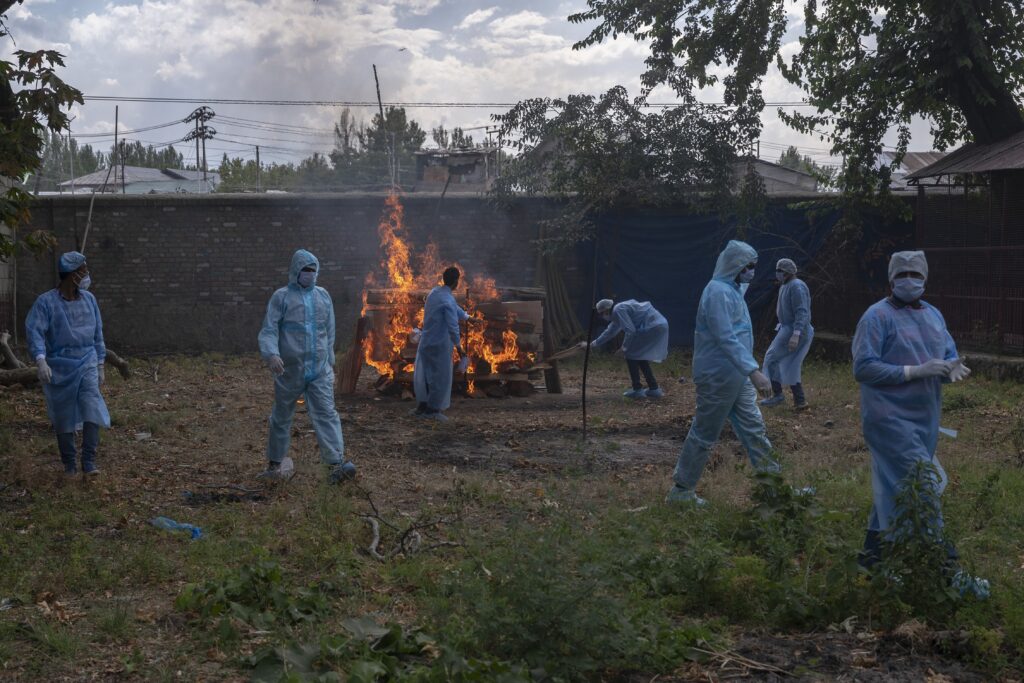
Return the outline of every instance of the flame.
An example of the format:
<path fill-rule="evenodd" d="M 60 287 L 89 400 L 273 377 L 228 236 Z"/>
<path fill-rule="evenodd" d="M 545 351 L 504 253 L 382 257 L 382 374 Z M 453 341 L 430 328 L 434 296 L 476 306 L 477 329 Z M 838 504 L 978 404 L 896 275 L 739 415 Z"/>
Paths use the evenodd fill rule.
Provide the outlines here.
<path fill-rule="evenodd" d="M 404 225 L 404 210 L 398 194 L 392 193 L 387 197 L 378 230 L 382 252 L 379 280 L 372 272 L 366 277 L 363 295 L 362 316 L 374 311 L 386 311 L 390 317 L 385 325 L 375 324 L 364 341 L 363 350 L 365 362 L 390 381 L 400 372 L 406 373 L 414 371 L 414 364 L 406 361 L 402 356 L 413 327 L 422 327 L 424 311 L 419 299 L 420 292 L 440 284 L 440 274 L 449 263 L 442 259 L 437 244 L 430 241 L 416 259 L 416 270 L 411 265 L 412 253 Z M 499 365 L 513 363 L 524 365 L 534 362 L 535 354 L 521 352 L 514 328 L 516 317 L 511 312 L 506 315 L 506 329 L 502 330 L 500 343 L 488 339 L 487 330 L 491 324 L 477 307 L 478 302 L 500 302 L 500 293 L 493 278 L 476 275 L 469 283 L 466 293 L 466 311 L 471 316 L 466 326 L 465 347 L 470 357 L 467 374 L 469 392 L 475 389 L 472 376 L 484 362 L 490 373 L 499 373 Z M 382 301 L 370 304 L 367 297 L 369 289 L 375 289 Z M 457 354 L 453 354 L 453 362 L 457 362 Z M 454 264 L 460 271 L 465 272 L 458 264 Z"/>

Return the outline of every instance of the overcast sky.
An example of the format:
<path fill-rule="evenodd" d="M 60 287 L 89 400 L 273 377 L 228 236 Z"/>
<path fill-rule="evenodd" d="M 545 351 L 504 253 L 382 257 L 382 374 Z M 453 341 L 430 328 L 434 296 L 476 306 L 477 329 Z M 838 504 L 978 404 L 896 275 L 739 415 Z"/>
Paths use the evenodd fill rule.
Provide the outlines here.
<path fill-rule="evenodd" d="M 636 94 L 646 48 L 628 38 L 573 52 L 572 43 L 587 34 L 588 27 L 569 24 L 565 17 L 585 6 L 583 0 L 266 0 L 168 0 L 161 2 L 118 0 L 28 0 L 8 13 L 9 27 L 19 49 L 56 49 L 66 56 L 65 80 L 88 95 L 245 99 L 373 101 L 375 95 L 371 64 L 377 64 L 384 102 L 511 102 L 530 97 L 602 92 L 620 83 Z M 211 166 L 225 152 L 250 159 L 260 143 L 262 160 L 295 161 L 333 146 L 328 131 L 340 112 L 336 108 L 215 104 L 217 115 L 246 119 L 247 123 L 213 119 L 219 139 L 207 145 Z M 791 132 L 770 109 L 766 110 L 760 156 L 775 160 L 787 143 L 804 147 L 803 151 L 824 162 L 827 143 Z M 182 119 L 198 105 L 181 103 L 120 103 L 119 127 L 130 130 Z M 407 112 L 427 130 L 436 125 L 472 127 L 487 125 L 495 108 L 415 108 Z M 114 126 L 114 102 L 88 102 L 74 111 L 74 134 L 108 133 Z M 763 85 L 766 102 L 802 100 L 801 92 L 772 71 Z M 189 129 L 184 123 L 128 136 L 151 144 L 180 139 Z M 793 6 L 784 52 L 791 55 L 797 48 L 802 12 Z M 926 125 L 915 125 L 912 149 L 931 149 Z M 80 142 L 107 149 L 111 138 L 82 137 Z M 194 156 L 190 143 L 177 144 L 190 164 Z M 309 127 L 287 132 L 267 128 L 268 124 Z M 720 92 L 701 93 L 704 101 L 721 101 Z M 651 101 L 672 101 L 670 92 L 657 92 Z M 368 120 L 374 110 L 361 108 L 356 114 Z"/>

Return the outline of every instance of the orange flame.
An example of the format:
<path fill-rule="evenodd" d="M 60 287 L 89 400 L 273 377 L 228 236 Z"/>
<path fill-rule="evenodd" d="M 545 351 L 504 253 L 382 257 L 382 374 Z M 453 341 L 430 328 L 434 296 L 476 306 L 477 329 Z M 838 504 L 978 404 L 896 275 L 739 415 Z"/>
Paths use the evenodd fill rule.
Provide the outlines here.
<path fill-rule="evenodd" d="M 431 241 L 417 258 L 417 273 L 411 265 L 411 250 L 405 234 L 404 210 L 398 195 L 393 193 L 388 196 L 378 229 L 383 255 L 380 264 L 381 282 L 370 272 L 365 281 L 362 315 L 378 312 L 389 315 L 387 321 L 376 320 L 364 341 L 363 349 L 365 362 L 386 378 L 393 379 L 400 372 L 412 372 L 415 367 L 401 355 L 409 343 L 412 327 L 422 327 L 424 311 L 419 296 L 420 291 L 438 285 L 441 272 L 447 263 L 441 259 L 439 247 Z M 490 323 L 477 308 L 478 301 L 496 302 L 501 300 L 494 279 L 476 275 L 468 288 L 466 309 L 470 316 L 465 343 L 470 359 L 467 375 L 470 393 L 474 388 L 471 376 L 483 361 L 492 373 L 498 373 L 500 365 L 515 362 L 525 365 L 534 360 L 535 353 L 522 354 L 514 331 L 515 315 L 509 312 L 506 317 L 506 329 L 502 330 L 500 347 L 497 340 L 491 341 L 486 333 Z M 377 301 L 369 302 L 367 292 L 374 288 Z"/>

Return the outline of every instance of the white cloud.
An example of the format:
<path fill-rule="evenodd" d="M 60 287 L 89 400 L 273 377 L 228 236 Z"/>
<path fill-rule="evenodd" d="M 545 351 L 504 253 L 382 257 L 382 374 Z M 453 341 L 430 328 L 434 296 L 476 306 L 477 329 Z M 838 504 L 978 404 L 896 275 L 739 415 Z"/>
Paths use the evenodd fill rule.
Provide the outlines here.
<path fill-rule="evenodd" d="M 463 30 L 481 23 L 487 20 L 499 10 L 496 6 L 484 9 L 476 10 L 465 17 L 455 28 L 458 30 Z"/>
<path fill-rule="evenodd" d="M 111 87 L 119 85 L 118 79 L 114 78 L 104 78 L 102 81 L 103 84 Z"/>
<path fill-rule="evenodd" d="M 494 20 L 489 25 L 493 33 L 497 35 L 506 35 L 522 33 L 539 27 L 548 23 L 548 19 L 542 15 L 534 11 L 528 10 Z"/>

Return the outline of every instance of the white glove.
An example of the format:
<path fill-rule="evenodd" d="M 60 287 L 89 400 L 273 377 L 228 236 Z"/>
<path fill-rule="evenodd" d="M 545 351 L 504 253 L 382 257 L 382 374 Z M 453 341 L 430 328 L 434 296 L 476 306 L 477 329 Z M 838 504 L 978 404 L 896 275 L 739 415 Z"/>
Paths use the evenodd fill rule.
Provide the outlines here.
<path fill-rule="evenodd" d="M 37 376 L 41 384 L 50 384 L 52 377 L 52 371 L 45 359 L 45 357 L 41 357 L 36 360 L 37 364 Z"/>
<path fill-rule="evenodd" d="M 267 360 L 268 367 L 273 375 L 280 375 L 284 373 L 284 366 L 283 361 L 280 356 L 274 355 Z"/>
<path fill-rule="evenodd" d="M 578 347 L 585 350 L 590 344 L 590 343 L 586 341 L 582 341 L 578 343 Z"/>
<path fill-rule="evenodd" d="M 944 377 L 949 376 L 952 366 L 952 362 L 939 359 L 932 359 L 920 365 L 912 366 L 904 366 L 904 374 L 907 381 L 926 378 L 937 377 Z"/>
<path fill-rule="evenodd" d="M 971 374 L 970 368 L 963 364 L 963 359 L 959 358 L 953 361 L 953 366 L 949 374 L 949 379 L 953 382 L 961 381 Z"/>
<path fill-rule="evenodd" d="M 761 395 L 768 397 L 772 395 L 772 388 L 770 380 L 759 370 L 754 370 L 749 376 L 754 386 Z"/>
<path fill-rule="evenodd" d="M 796 351 L 800 343 L 801 337 L 800 332 L 794 332 L 791 336 L 788 342 L 788 350 L 791 352 Z"/>
<path fill-rule="evenodd" d="M 458 372 L 462 373 L 466 373 L 468 369 L 469 357 L 464 355 L 460 359 L 458 366 Z"/>
<path fill-rule="evenodd" d="M 615 355 L 621 356 L 625 356 L 627 351 L 625 347 L 620 347 L 615 353 Z"/>
<path fill-rule="evenodd" d="M 97 367 L 98 377 L 98 382 L 101 387 L 105 384 L 105 367 L 103 363 L 99 363 Z"/>

